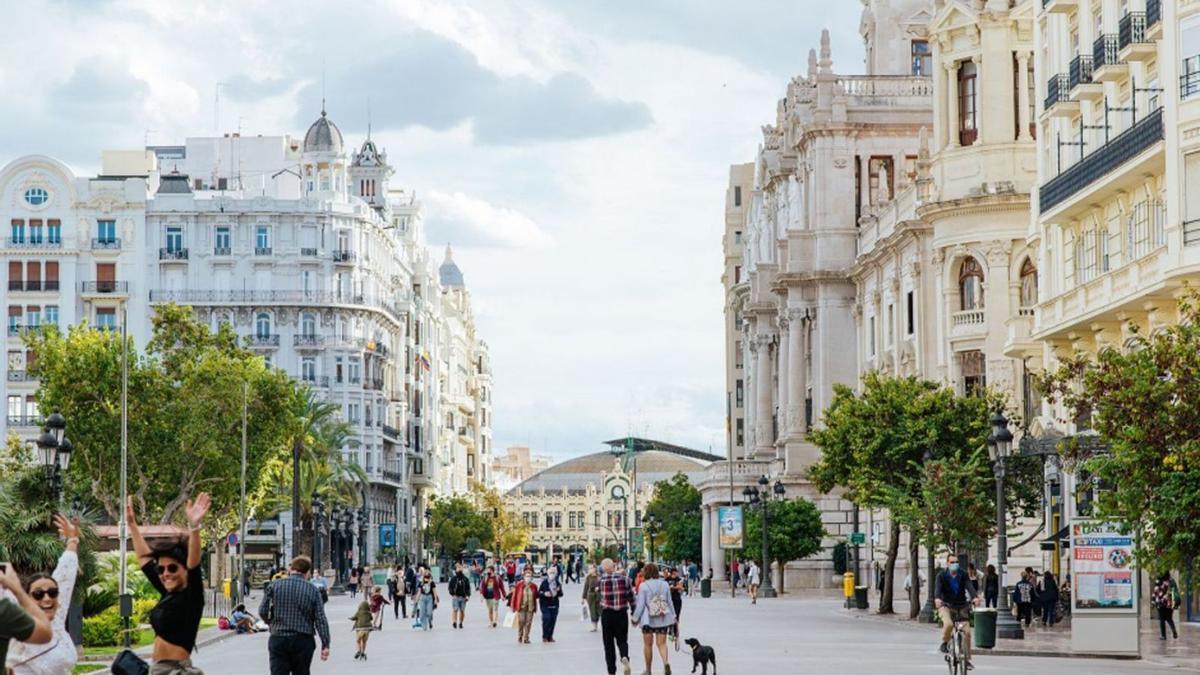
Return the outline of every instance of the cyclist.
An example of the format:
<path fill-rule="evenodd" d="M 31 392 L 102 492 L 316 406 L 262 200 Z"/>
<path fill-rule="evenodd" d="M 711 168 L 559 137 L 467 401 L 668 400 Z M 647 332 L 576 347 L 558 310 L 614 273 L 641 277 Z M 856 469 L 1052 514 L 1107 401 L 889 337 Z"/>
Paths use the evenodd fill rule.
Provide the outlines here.
<path fill-rule="evenodd" d="M 937 576 L 935 581 L 934 604 L 938 611 L 942 625 L 942 638 L 940 649 L 941 653 L 947 653 L 955 621 L 967 621 L 971 604 L 978 606 L 980 600 L 976 589 L 964 571 L 960 570 L 957 556 L 951 552 L 947 557 L 947 566 Z M 968 670 L 973 669 L 970 659 L 971 651 L 971 635 L 968 629 L 964 636 L 964 656 L 967 661 Z"/>

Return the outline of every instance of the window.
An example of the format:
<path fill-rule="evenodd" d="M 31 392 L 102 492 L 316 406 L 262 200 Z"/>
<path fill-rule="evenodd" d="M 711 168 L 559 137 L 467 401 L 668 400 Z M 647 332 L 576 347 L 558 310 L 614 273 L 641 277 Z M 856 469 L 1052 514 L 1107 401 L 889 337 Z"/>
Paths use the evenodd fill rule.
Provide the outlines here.
<path fill-rule="evenodd" d="M 256 254 L 261 255 L 267 255 L 271 253 L 270 232 L 269 226 L 263 225 L 256 226 L 255 242 Z"/>
<path fill-rule="evenodd" d="M 39 219 L 30 220 L 29 239 L 30 243 L 35 244 L 39 244 L 43 243 L 43 236 L 42 221 Z"/>
<path fill-rule="evenodd" d="M 914 291 L 908 291 L 906 295 L 906 335 L 912 336 L 914 334 L 915 326 L 915 320 Z"/>
<path fill-rule="evenodd" d="M 27 306 L 25 314 L 25 318 L 26 326 L 33 328 L 35 328 L 41 325 L 41 313 L 40 306 Z"/>
<path fill-rule="evenodd" d="M 874 204 L 879 202 L 881 179 L 885 179 L 887 183 L 887 200 L 894 198 L 895 179 L 894 160 L 891 156 L 874 156 L 869 159 L 868 166 L 868 186 L 869 192 L 868 197 L 869 203 Z"/>
<path fill-rule="evenodd" d="M 734 231 L 734 244 L 742 244 L 742 231 Z"/>
<path fill-rule="evenodd" d="M 601 512 L 597 509 L 594 513 L 594 526 L 598 527 L 602 524 L 600 523 L 601 517 L 600 519 Z"/>
<path fill-rule="evenodd" d="M 740 207 L 742 203 L 742 191 L 741 186 L 734 186 L 734 207 Z"/>
<path fill-rule="evenodd" d="M 48 192 L 44 189 L 40 187 L 33 187 L 26 190 L 24 194 L 24 198 L 27 203 L 34 206 L 38 206 L 47 202 L 49 198 Z"/>
<path fill-rule="evenodd" d="M 167 228 L 166 233 L 166 247 L 168 252 L 173 253 L 181 251 L 183 247 L 183 239 L 182 228 L 178 226 L 172 226 Z"/>
<path fill-rule="evenodd" d="M 349 382 L 353 384 L 359 383 L 361 379 L 361 361 L 357 358 L 351 358 L 349 361 Z"/>
<path fill-rule="evenodd" d="M 352 423 L 357 423 L 360 418 L 360 405 L 357 403 L 348 403 L 348 421 Z"/>
<path fill-rule="evenodd" d="M 115 308 L 99 308 L 96 310 L 95 323 L 97 328 L 105 330 L 115 330 L 117 326 L 115 321 L 116 313 Z"/>
<path fill-rule="evenodd" d="M 8 306 L 8 334 L 11 336 L 18 334 L 22 325 L 23 309 L 21 306 Z"/>
<path fill-rule="evenodd" d="M 47 241 L 51 244 L 61 244 L 61 222 L 57 219 L 49 219 L 47 222 Z"/>
<path fill-rule="evenodd" d="M 736 284 L 741 282 L 741 272 L 742 268 L 740 265 L 734 267 L 734 283 Z"/>
<path fill-rule="evenodd" d="M 221 255 L 229 255 L 231 251 L 231 231 L 229 226 L 220 226 L 215 229 L 214 250 L 214 254 Z"/>
<path fill-rule="evenodd" d="M 50 305 L 45 307 L 44 316 L 45 323 L 57 326 L 59 323 L 59 306 Z"/>
<path fill-rule="evenodd" d="M 741 379 L 736 380 L 735 393 L 735 403 L 736 407 L 741 408 L 744 406 L 744 381 Z"/>
<path fill-rule="evenodd" d="M 1185 99 L 1200 92 L 1200 15 L 1192 15 L 1182 21 L 1180 25 L 1180 53 L 1183 57 L 1182 66 L 1180 70 L 1180 86 L 1181 98 Z"/>
<path fill-rule="evenodd" d="M 301 378 L 303 381 L 311 383 L 316 381 L 316 363 L 314 357 L 303 357 L 301 364 Z"/>
<path fill-rule="evenodd" d="M 1024 423 L 1025 429 L 1039 415 L 1041 404 L 1041 395 L 1037 388 L 1037 380 L 1034 372 L 1029 369 L 1027 364 L 1023 363 L 1022 366 L 1023 371 L 1022 388 Z"/>
<path fill-rule="evenodd" d="M 264 312 L 257 315 L 255 321 L 255 335 L 259 338 L 266 338 L 270 336 L 271 332 L 271 319 L 270 315 Z"/>
<path fill-rule="evenodd" d="M 739 417 L 736 421 L 735 430 L 735 442 L 736 446 L 740 447 L 744 445 L 744 419 Z"/>
<path fill-rule="evenodd" d="M 911 40 L 911 74 L 915 76 L 930 76 L 932 73 L 932 55 L 929 44 L 927 40 Z"/>
<path fill-rule="evenodd" d="M 964 146 L 973 144 L 977 137 L 977 99 L 976 81 L 977 69 L 974 62 L 966 61 L 960 66 L 958 76 L 959 114 L 959 143 Z"/>
<path fill-rule="evenodd" d="M 870 317 L 869 322 L 869 356 L 875 356 L 876 352 L 876 341 L 875 332 L 876 324 L 875 317 Z"/>
<path fill-rule="evenodd" d="M 573 530 L 576 529 L 576 525 L 577 521 L 576 516 L 576 512 L 569 512 L 569 528 Z"/>
<path fill-rule="evenodd" d="M 7 401 L 7 414 L 10 419 L 15 418 L 20 418 L 22 415 L 22 400 L 20 395 L 9 395 Z"/>
<path fill-rule="evenodd" d="M 1037 303 L 1038 284 L 1036 268 L 1030 259 L 1027 258 L 1022 265 L 1020 275 L 1020 308 L 1033 308 Z"/>
<path fill-rule="evenodd" d="M 894 343 L 894 305 L 889 304 L 887 308 L 887 344 L 890 348 Z"/>
<path fill-rule="evenodd" d="M 311 337 L 316 335 L 316 319 L 314 315 L 310 313 L 306 313 L 302 315 L 301 324 L 301 329 L 302 335 Z"/>
<path fill-rule="evenodd" d="M 742 348 L 742 342 L 736 339 L 734 349 L 734 358 L 735 362 L 734 364 L 736 369 L 744 369 L 744 356 Z"/>
<path fill-rule="evenodd" d="M 10 238 L 12 243 L 19 244 L 25 242 L 25 221 L 20 219 L 13 219 L 11 222 Z"/>
<path fill-rule="evenodd" d="M 959 277 L 960 299 L 960 310 L 970 310 L 983 309 L 984 305 L 983 288 L 983 272 L 977 261 L 972 257 L 967 257 L 961 264 Z"/>
<path fill-rule="evenodd" d="M 961 391 L 962 395 L 984 395 L 986 386 L 986 367 L 983 352 L 975 350 L 958 353 L 960 373 Z"/>
<path fill-rule="evenodd" d="M 116 237 L 115 220 L 97 220 L 97 239 L 102 244 L 110 244 L 115 243 Z"/>

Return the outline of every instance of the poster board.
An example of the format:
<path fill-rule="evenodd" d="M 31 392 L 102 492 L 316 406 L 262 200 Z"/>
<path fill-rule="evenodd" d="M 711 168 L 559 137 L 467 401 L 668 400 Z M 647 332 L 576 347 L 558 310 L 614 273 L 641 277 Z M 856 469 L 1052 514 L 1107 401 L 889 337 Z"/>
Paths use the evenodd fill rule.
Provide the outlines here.
<path fill-rule="evenodd" d="M 719 548 L 724 549 L 744 549 L 744 517 L 743 506 L 718 506 L 719 532 Z"/>
<path fill-rule="evenodd" d="M 1084 614 L 1098 612 L 1109 613 L 1136 614 L 1138 606 L 1138 575 L 1133 562 L 1134 539 L 1132 534 L 1122 534 L 1115 524 L 1089 519 L 1072 519 L 1071 527 L 1072 611 Z"/>

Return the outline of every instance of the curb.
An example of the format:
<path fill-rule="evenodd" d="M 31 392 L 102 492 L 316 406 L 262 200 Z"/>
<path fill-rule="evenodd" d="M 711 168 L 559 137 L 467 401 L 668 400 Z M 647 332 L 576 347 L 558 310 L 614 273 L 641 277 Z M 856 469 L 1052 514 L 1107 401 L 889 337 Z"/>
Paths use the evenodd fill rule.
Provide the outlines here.
<path fill-rule="evenodd" d="M 203 639 L 198 639 L 196 646 L 197 651 L 201 648 L 217 644 L 237 635 L 236 631 L 231 630 L 209 629 L 216 631 L 212 635 Z M 82 656 L 77 663 L 82 664 L 100 664 L 111 663 L 119 653 L 117 654 L 90 656 Z M 133 650 L 137 655 L 144 658 L 148 658 L 152 651 L 152 645 L 147 645 Z"/>

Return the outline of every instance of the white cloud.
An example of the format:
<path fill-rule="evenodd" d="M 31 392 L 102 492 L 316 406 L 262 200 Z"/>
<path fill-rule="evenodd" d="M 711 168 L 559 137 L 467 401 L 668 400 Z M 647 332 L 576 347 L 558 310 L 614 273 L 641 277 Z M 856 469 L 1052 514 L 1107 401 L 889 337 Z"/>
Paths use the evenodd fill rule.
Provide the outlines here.
<path fill-rule="evenodd" d="M 422 197 L 425 206 L 427 229 L 430 238 L 464 247 L 545 248 L 553 246 L 553 238 L 533 220 L 518 210 L 493 204 L 483 199 L 457 191 L 448 193 L 437 190 L 428 190 Z"/>

